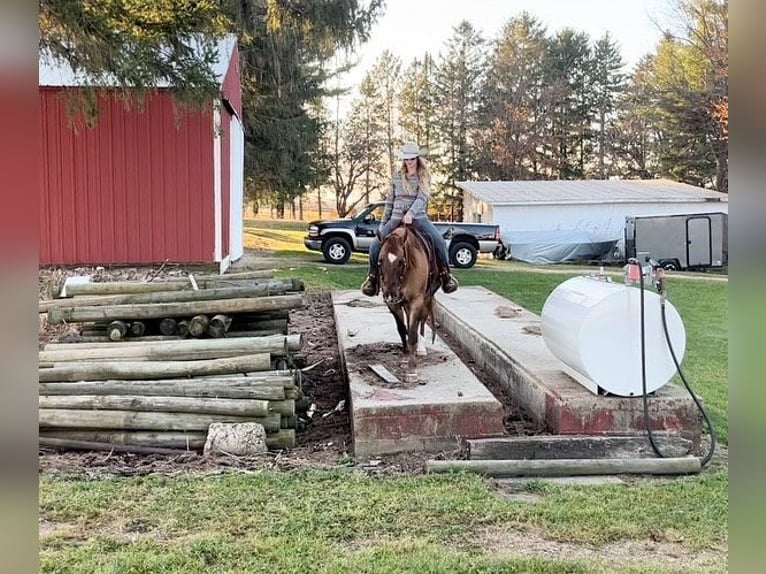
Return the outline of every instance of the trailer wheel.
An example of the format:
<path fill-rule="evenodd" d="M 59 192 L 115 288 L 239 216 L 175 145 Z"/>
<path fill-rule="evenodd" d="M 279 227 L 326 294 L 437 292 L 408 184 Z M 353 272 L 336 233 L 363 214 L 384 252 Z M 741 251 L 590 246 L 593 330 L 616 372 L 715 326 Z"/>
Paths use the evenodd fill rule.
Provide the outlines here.
<path fill-rule="evenodd" d="M 670 271 L 680 270 L 680 265 L 677 260 L 664 260 L 660 262 L 660 266 L 664 269 Z"/>

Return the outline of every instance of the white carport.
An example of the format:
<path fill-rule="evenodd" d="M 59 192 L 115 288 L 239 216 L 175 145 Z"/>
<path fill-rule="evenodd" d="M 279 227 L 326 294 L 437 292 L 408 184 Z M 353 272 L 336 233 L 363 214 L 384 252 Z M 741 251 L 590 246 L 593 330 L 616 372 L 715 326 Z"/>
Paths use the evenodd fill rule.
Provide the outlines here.
<path fill-rule="evenodd" d="M 625 219 L 629 216 L 708 213 L 715 212 L 728 213 L 728 195 L 722 193 L 664 179 L 648 180 L 577 180 L 535 181 L 465 181 L 456 183 L 464 191 L 463 204 L 464 220 L 470 222 L 494 223 L 499 225 L 504 243 L 512 245 L 522 237 L 536 236 L 538 241 L 549 246 L 575 236 L 587 236 L 593 243 L 615 241 L 618 253 L 623 254 Z"/>

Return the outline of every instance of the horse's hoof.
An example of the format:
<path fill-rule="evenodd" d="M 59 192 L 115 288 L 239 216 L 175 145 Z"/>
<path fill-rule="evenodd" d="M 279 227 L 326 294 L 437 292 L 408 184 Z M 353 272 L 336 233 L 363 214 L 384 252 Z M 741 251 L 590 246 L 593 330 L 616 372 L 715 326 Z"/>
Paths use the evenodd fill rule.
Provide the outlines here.
<path fill-rule="evenodd" d="M 418 374 L 416 373 L 406 373 L 404 377 L 405 378 L 405 382 L 410 383 L 414 383 L 418 382 Z"/>

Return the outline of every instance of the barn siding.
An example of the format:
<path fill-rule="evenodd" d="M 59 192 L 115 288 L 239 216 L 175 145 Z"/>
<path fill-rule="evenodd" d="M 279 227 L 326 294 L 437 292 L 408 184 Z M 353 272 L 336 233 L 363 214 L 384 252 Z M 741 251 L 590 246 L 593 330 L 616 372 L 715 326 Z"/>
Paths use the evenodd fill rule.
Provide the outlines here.
<path fill-rule="evenodd" d="M 66 109 L 67 95 L 73 88 L 40 88 L 42 151 L 40 230 L 40 264 L 105 264 L 175 262 L 212 262 L 214 257 L 213 174 L 212 140 L 213 124 L 210 110 L 177 113 L 170 93 L 162 90 L 147 96 L 142 110 L 128 109 L 114 93 L 106 93 L 99 98 L 98 121 L 94 127 L 85 127 L 81 120 L 72 125 Z"/>

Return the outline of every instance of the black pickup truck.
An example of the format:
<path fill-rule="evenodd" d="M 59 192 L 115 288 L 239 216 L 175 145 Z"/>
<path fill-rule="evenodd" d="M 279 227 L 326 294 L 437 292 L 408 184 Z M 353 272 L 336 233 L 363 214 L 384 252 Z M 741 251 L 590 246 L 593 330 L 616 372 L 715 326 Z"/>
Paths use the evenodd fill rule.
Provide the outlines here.
<path fill-rule="evenodd" d="M 309 250 L 322 251 L 325 261 L 334 264 L 345 264 L 349 259 L 352 252 L 367 252 L 378 228 L 384 211 L 385 202 L 376 202 L 366 206 L 351 218 L 313 221 L 309 223 L 307 235 L 304 239 L 304 244 Z M 471 268 L 476 262 L 478 253 L 500 253 L 505 249 L 500 239 L 499 226 L 492 224 L 464 223 L 460 222 L 432 222 L 446 239 L 451 263 L 456 268 Z"/>

